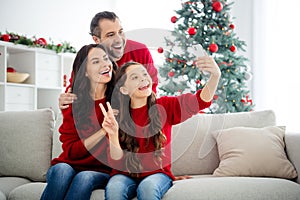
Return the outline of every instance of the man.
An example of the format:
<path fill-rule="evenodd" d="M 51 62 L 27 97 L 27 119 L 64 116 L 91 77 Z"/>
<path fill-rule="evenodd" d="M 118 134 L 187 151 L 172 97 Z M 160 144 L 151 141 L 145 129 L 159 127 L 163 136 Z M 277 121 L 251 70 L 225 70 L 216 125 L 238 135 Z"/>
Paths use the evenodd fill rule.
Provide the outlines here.
<path fill-rule="evenodd" d="M 100 43 L 106 47 L 108 52 L 113 60 L 117 63 L 119 67 L 125 63 L 131 61 L 139 62 L 145 66 L 153 81 L 152 89 L 156 94 L 156 89 L 158 81 L 157 70 L 154 65 L 153 60 L 148 48 L 143 44 L 132 40 L 126 39 L 121 23 L 118 17 L 115 13 L 107 11 L 103 11 L 96 14 L 92 20 L 90 26 L 90 33 L 94 41 L 98 44 Z M 73 102 L 77 97 L 71 93 L 71 89 L 69 84 L 66 89 L 66 93 L 61 94 L 59 98 L 59 108 L 62 109 L 69 107 L 68 103 L 69 104 Z M 69 82 L 72 83 L 72 75 Z"/>

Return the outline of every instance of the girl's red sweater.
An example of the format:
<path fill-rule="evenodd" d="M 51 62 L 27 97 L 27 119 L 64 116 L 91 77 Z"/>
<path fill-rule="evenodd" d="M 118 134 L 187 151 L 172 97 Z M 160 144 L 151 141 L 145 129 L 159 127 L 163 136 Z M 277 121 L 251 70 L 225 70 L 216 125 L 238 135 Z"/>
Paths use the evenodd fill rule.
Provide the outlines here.
<path fill-rule="evenodd" d="M 201 89 L 195 94 L 188 93 L 177 97 L 162 97 L 157 99 L 157 103 L 159 110 L 160 118 L 163 126 L 162 131 L 165 135 L 167 140 L 164 146 L 164 155 L 160 158 L 162 158 L 162 169 L 160 166 L 159 162 L 157 162 L 154 156 L 155 147 L 151 139 L 148 140 L 144 135 L 142 130 L 144 126 L 148 124 L 149 120 L 148 113 L 148 109 L 147 105 L 136 109 L 131 109 L 131 116 L 136 125 L 136 139 L 139 145 L 138 157 L 142 166 L 142 171 L 139 175 L 139 178 L 143 178 L 152 174 L 159 173 L 163 173 L 175 180 L 174 176 L 171 171 L 171 133 L 172 125 L 178 124 L 188 119 L 199 112 L 199 111 L 208 107 L 211 105 L 211 102 L 207 102 L 203 101 L 200 97 Z M 111 175 L 119 174 L 130 175 L 125 165 L 125 161 L 124 156 L 119 160 L 114 160 L 109 157 L 109 163 L 113 169 Z"/>

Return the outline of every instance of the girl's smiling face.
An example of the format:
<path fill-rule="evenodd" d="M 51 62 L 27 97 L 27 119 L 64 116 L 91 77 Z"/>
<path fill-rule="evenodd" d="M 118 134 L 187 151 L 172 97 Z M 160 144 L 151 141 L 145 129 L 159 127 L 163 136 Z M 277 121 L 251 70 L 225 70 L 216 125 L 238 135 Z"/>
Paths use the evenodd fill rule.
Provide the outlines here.
<path fill-rule="evenodd" d="M 86 75 L 90 80 L 91 82 L 98 83 L 107 83 L 111 80 L 112 76 L 112 64 L 108 56 L 104 51 L 103 49 L 99 48 L 92 48 L 88 54 L 86 70 Z"/>
<path fill-rule="evenodd" d="M 132 98 L 146 98 L 151 95 L 152 91 L 152 80 L 146 69 L 143 65 L 139 64 L 135 64 L 130 66 L 126 69 L 126 80 L 124 84 L 120 89 L 123 94 L 128 95 Z"/>

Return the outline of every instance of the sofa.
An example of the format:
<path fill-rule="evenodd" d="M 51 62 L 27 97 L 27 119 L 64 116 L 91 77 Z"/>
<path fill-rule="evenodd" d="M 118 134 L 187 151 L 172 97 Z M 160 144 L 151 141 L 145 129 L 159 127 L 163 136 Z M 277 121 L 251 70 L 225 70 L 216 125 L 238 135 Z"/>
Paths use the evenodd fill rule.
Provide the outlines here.
<path fill-rule="evenodd" d="M 163 198 L 165 200 L 183 199 L 196 200 L 232 200 L 236 199 L 247 200 L 260 200 L 264 199 L 277 200 L 293 200 L 300 199 L 300 180 L 297 175 L 297 171 L 300 172 L 300 133 L 293 133 L 285 132 L 283 127 L 276 124 L 275 113 L 271 110 L 220 114 L 199 114 L 184 122 L 173 127 L 172 158 L 172 171 L 176 176 L 191 175 L 190 179 L 177 180 Z M 51 109 L 39 109 L 34 111 L 12 111 L 0 112 L 0 200 L 32 200 L 39 199 L 46 185 L 45 181 L 46 173 L 50 166 L 51 159 L 58 156 L 61 151 L 61 144 L 59 140 L 59 134 L 57 130 L 62 121 L 61 114 L 55 115 Z M 260 161 L 254 161 L 244 164 L 239 164 L 234 161 L 226 162 L 234 165 L 230 168 L 240 168 L 241 172 L 236 174 L 229 170 L 222 174 L 220 168 L 224 167 L 223 160 L 235 158 L 236 155 L 243 155 L 250 152 L 244 151 L 239 154 L 238 145 L 246 145 L 254 141 L 254 145 L 246 146 L 255 150 L 263 146 L 264 150 L 256 153 L 250 159 L 260 159 Z M 232 142 L 235 134 L 242 137 L 247 134 L 252 137 L 252 132 L 257 132 L 257 138 L 266 132 L 283 132 L 284 132 L 283 142 L 277 136 L 272 142 L 278 142 L 281 144 L 265 143 L 263 139 L 247 139 L 246 143 L 241 140 L 230 151 L 226 151 L 221 139 Z M 281 149 L 285 152 L 279 152 L 281 165 L 268 159 L 273 156 L 264 155 L 268 150 L 272 151 L 277 148 Z M 104 199 L 104 190 L 98 189 L 92 192 L 91 199 Z M 227 140 L 221 137 L 224 131 L 224 136 L 230 136 Z M 222 156 L 219 149 L 225 152 Z M 251 168 L 252 163 L 258 165 Z M 226 158 L 231 152 L 233 154 Z M 244 162 L 251 160 L 247 158 Z M 218 170 L 219 174 L 215 174 Z"/>

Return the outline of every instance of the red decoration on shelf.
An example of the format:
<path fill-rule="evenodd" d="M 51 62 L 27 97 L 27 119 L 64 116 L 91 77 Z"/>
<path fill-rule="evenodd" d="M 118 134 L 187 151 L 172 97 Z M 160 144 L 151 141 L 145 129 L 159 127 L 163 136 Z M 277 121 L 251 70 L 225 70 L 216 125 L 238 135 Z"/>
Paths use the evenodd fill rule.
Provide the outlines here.
<path fill-rule="evenodd" d="M 164 49 L 161 47 L 160 47 L 157 49 L 158 53 L 163 53 Z"/>
<path fill-rule="evenodd" d="M 194 82 L 196 82 L 196 84 L 200 84 L 202 82 L 198 79 Z"/>
<path fill-rule="evenodd" d="M 219 12 L 223 9 L 223 6 L 221 2 L 217 1 L 215 1 L 212 5 L 212 7 L 214 11 Z"/>
<path fill-rule="evenodd" d="M 214 43 L 213 43 L 209 45 L 209 51 L 213 53 L 214 53 L 218 51 L 218 45 Z"/>
<path fill-rule="evenodd" d="M 231 52 L 235 52 L 236 50 L 236 46 L 232 45 L 230 48 L 230 50 Z"/>
<path fill-rule="evenodd" d="M 64 75 L 63 78 L 63 87 L 66 87 L 67 85 L 67 75 Z"/>
<path fill-rule="evenodd" d="M 47 42 L 46 39 L 42 38 L 40 38 L 36 40 L 35 43 L 40 45 L 43 46 L 47 46 Z"/>
<path fill-rule="evenodd" d="M 177 22 L 177 18 L 178 17 L 175 16 L 171 17 L 171 21 L 172 23 L 176 23 Z"/>
<path fill-rule="evenodd" d="M 234 24 L 230 24 L 229 26 L 232 30 L 233 28 L 234 30 L 235 26 Z"/>
<path fill-rule="evenodd" d="M 1 36 L 1 40 L 8 42 L 9 42 L 11 38 L 9 34 L 4 34 L 2 35 Z"/>
<path fill-rule="evenodd" d="M 174 77 L 175 73 L 172 71 L 171 70 L 168 74 L 169 77 Z"/>
<path fill-rule="evenodd" d="M 196 28 L 194 27 L 190 27 L 188 30 L 189 35 L 195 35 L 196 33 Z"/>
<path fill-rule="evenodd" d="M 17 71 L 12 67 L 7 67 L 7 72 L 10 72 L 13 73 Z"/>

